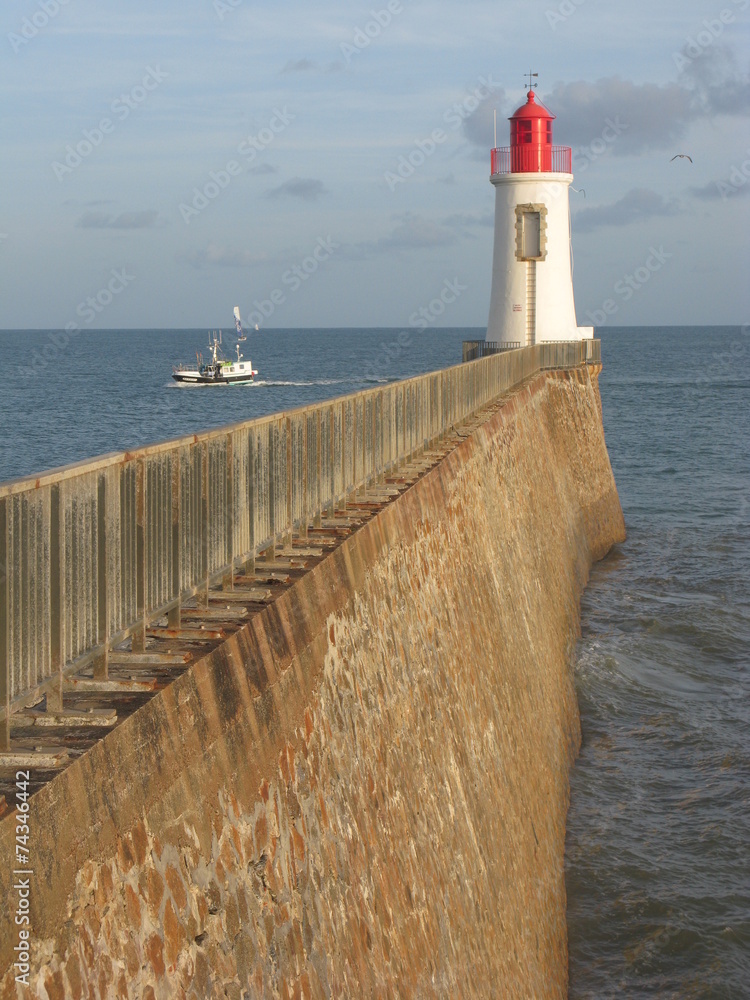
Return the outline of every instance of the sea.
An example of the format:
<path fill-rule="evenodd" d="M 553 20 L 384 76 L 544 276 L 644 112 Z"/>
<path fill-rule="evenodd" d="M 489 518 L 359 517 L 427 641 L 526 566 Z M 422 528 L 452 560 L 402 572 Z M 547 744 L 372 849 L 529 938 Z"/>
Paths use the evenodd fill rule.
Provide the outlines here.
<path fill-rule="evenodd" d="M 572 774 L 566 853 L 571 998 L 750 998 L 750 507 L 750 327 L 601 328 L 603 370 L 600 378 L 606 439 L 627 526 L 628 538 L 594 568 L 582 601 L 581 632 L 574 666 L 584 737 Z M 83 331 L 72 337 L 56 331 L 0 331 L 0 482 L 109 452 L 119 451 L 292 408 L 460 362 L 462 340 L 482 338 L 478 329 L 263 330 L 240 346 L 260 372 L 255 385 L 214 388 L 180 387 L 170 379 L 173 364 L 193 361 L 197 350 L 206 354 L 206 330 Z M 234 353 L 235 338 L 224 332 L 227 354 Z"/>

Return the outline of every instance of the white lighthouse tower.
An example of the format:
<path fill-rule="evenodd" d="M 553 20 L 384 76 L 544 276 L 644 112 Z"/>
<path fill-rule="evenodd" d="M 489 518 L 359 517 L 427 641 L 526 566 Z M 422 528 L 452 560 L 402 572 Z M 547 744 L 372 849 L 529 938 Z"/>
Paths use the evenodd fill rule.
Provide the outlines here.
<path fill-rule="evenodd" d="M 568 189 L 573 179 L 571 168 L 571 148 L 552 145 L 552 123 L 555 117 L 537 101 L 531 84 L 526 101 L 511 117 L 510 146 L 491 150 L 491 182 L 495 187 L 494 249 L 491 300 L 486 340 L 506 348 L 527 346 L 545 342 L 580 340 L 593 337 L 593 327 L 578 327 L 576 319 L 572 283 L 570 214 Z"/>

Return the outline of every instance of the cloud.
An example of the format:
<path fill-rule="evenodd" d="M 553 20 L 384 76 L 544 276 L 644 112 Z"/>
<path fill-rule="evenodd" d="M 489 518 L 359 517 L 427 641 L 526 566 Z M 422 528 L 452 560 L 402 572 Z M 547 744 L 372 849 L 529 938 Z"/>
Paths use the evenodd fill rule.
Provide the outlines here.
<path fill-rule="evenodd" d="M 266 197 L 271 198 L 276 198 L 289 196 L 299 198 L 305 201 L 315 201 L 329 192 L 323 182 L 317 179 L 299 178 L 293 178 L 268 191 Z"/>
<path fill-rule="evenodd" d="M 308 72 L 317 69 L 317 65 L 312 60 L 305 58 L 297 60 L 289 60 L 281 70 L 281 74 Z"/>
<path fill-rule="evenodd" d="M 82 202 L 78 199 L 67 199 L 63 201 L 63 205 L 77 208 L 81 207 L 86 208 L 91 208 L 112 205 L 116 203 L 114 199 L 103 199 L 84 201 Z"/>
<path fill-rule="evenodd" d="M 275 174 L 279 172 L 279 167 L 267 163 L 263 163 L 256 167 L 252 167 L 248 168 L 248 172 L 257 175 L 262 175 Z"/>
<path fill-rule="evenodd" d="M 302 73 L 314 73 L 326 75 L 334 73 L 338 73 L 345 69 L 345 64 L 340 61 L 332 61 L 325 64 L 321 64 L 307 58 L 295 60 L 289 60 L 279 72 L 283 75 Z"/>
<path fill-rule="evenodd" d="M 737 175 L 731 175 L 730 180 L 712 181 L 701 187 L 693 187 L 689 189 L 691 195 L 701 200 L 726 200 L 736 195 L 741 196 L 750 194 L 750 185 L 746 178 L 740 183 L 741 174 L 736 180 L 732 179 Z"/>
<path fill-rule="evenodd" d="M 604 226 L 623 226 L 645 219 L 649 219 L 659 216 L 673 216 L 681 210 L 674 200 L 668 200 L 654 191 L 646 189 L 632 189 L 613 204 L 583 209 L 576 213 L 574 220 L 574 228 L 579 232 L 588 232 Z"/>
<path fill-rule="evenodd" d="M 446 217 L 442 221 L 443 225 L 451 229 L 464 233 L 468 230 L 474 227 L 494 227 L 494 212 L 488 212 L 483 214 L 475 213 L 456 213 Z"/>
<path fill-rule="evenodd" d="M 559 84 L 539 100 L 559 118 L 555 130 L 555 142 L 574 147 L 584 147 L 605 137 L 614 156 L 638 155 L 649 150 L 673 149 L 695 122 L 719 115 L 742 117 L 750 116 L 750 78 L 742 73 L 731 50 L 723 46 L 715 45 L 693 58 L 681 74 L 679 81 L 662 84 L 638 83 L 615 76 L 600 79 L 595 82 L 581 80 Z M 505 105 L 505 94 L 497 90 L 464 124 L 464 134 L 473 144 L 486 148 L 493 129 L 493 109 L 497 107 L 499 117 L 508 118 L 518 105 Z M 501 146 L 508 143 L 508 130 L 505 121 L 498 140 Z"/>
<path fill-rule="evenodd" d="M 709 48 L 704 50 L 700 55 L 690 58 L 689 64 L 680 75 L 690 94 L 694 115 L 710 117 L 714 115 L 750 116 L 750 78 L 742 71 L 732 50 L 726 46 L 715 43 Z"/>
<path fill-rule="evenodd" d="M 196 269 L 200 269 L 208 266 L 227 267 L 247 267 L 269 262 L 266 255 L 254 253 L 248 250 L 227 248 L 216 244 L 210 244 L 204 249 L 197 250 L 191 253 L 178 255 L 177 259 L 181 262 L 186 262 Z"/>
<path fill-rule="evenodd" d="M 496 87 L 488 90 L 488 96 L 462 121 L 462 132 L 471 144 L 481 147 L 485 154 L 492 144 L 494 133 L 494 114 L 497 109 L 498 125 L 498 142 L 500 146 L 507 143 L 508 130 L 506 121 L 502 126 L 503 119 L 513 112 L 514 108 L 504 115 L 503 110 L 507 106 L 508 100 L 503 89 Z"/>
<path fill-rule="evenodd" d="M 79 219 L 75 225 L 79 228 L 139 229 L 153 228 L 157 226 L 159 213 L 156 209 L 134 212 L 124 212 L 117 215 L 111 215 L 107 213 L 98 211 L 87 211 Z"/>
<path fill-rule="evenodd" d="M 380 254 L 407 250 L 426 249 L 454 244 L 457 240 L 456 232 L 413 213 L 406 213 L 397 218 L 396 223 L 390 234 L 377 240 L 346 245 L 343 255 L 353 259 L 366 259 Z"/>
<path fill-rule="evenodd" d="M 566 145 L 584 146 L 615 132 L 609 146 L 615 155 L 634 155 L 652 149 L 671 148 L 676 140 L 683 137 L 695 115 L 690 92 L 678 84 L 638 84 L 616 77 L 609 77 L 593 83 L 582 81 L 558 85 L 542 102 L 558 116 L 560 124 L 555 130 L 555 141 Z"/>

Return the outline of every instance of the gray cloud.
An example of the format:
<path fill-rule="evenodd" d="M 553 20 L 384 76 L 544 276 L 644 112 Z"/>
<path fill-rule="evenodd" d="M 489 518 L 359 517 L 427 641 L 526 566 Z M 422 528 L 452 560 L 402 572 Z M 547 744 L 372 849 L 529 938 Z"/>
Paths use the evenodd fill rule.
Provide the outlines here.
<path fill-rule="evenodd" d="M 691 95 L 687 89 L 676 83 L 664 84 L 637 84 L 615 76 L 592 83 L 581 81 L 558 85 L 543 102 L 558 116 L 560 123 L 555 130 L 555 142 L 572 146 L 586 146 L 602 136 L 606 129 L 618 131 L 617 136 L 611 140 L 611 151 L 617 155 L 634 155 L 650 149 L 671 148 L 675 141 L 683 137 L 694 117 Z"/>
<path fill-rule="evenodd" d="M 649 150 L 672 149 L 677 141 L 684 138 L 693 122 L 719 115 L 745 117 L 750 115 L 750 77 L 740 69 L 732 50 L 717 44 L 690 60 L 677 81 L 665 84 L 639 83 L 613 76 L 592 82 L 582 80 L 560 84 L 539 99 L 559 118 L 555 128 L 555 142 L 576 147 L 585 147 L 603 136 L 604 131 L 612 135 L 612 122 L 618 125 L 616 138 L 606 140 L 614 156 L 636 155 Z M 498 143 L 505 146 L 508 141 L 508 119 L 520 102 L 509 102 L 499 89 L 464 124 L 463 130 L 467 140 L 485 150 L 492 141 L 494 107 L 498 112 Z"/>
<path fill-rule="evenodd" d="M 576 213 L 573 225 L 577 232 L 588 232 L 604 226 L 623 226 L 645 219 L 649 219 L 659 216 L 673 216 L 681 210 L 674 200 L 668 200 L 654 191 L 646 189 L 632 189 L 613 204 L 583 209 Z"/>
<path fill-rule="evenodd" d="M 89 211 L 84 213 L 75 224 L 80 228 L 138 229 L 154 228 L 158 223 L 159 212 L 155 209 L 135 212 L 124 212 L 117 215 L 111 215 L 107 213 L 98 211 Z"/>
<path fill-rule="evenodd" d="M 229 248 L 210 243 L 206 248 L 198 250 L 188 254 L 178 255 L 178 261 L 187 263 L 198 270 L 207 266 L 228 267 L 232 268 L 241 267 L 247 267 L 269 262 L 265 255 L 253 253 L 247 250 Z"/>
<path fill-rule="evenodd" d="M 490 91 L 488 97 L 481 102 L 474 112 L 469 115 L 462 123 L 463 134 L 473 144 L 479 146 L 485 151 L 492 146 L 494 131 L 494 111 L 497 110 L 498 124 L 498 143 L 501 147 L 508 142 L 508 124 L 505 118 L 516 110 L 504 111 L 508 106 L 508 100 L 503 89 L 499 88 Z"/>
<path fill-rule="evenodd" d="M 299 198 L 306 201 L 315 201 L 329 192 L 321 180 L 316 179 L 302 178 L 293 178 L 268 191 L 266 197 L 271 198 L 276 198 L 289 196 Z"/>
<path fill-rule="evenodd" d="M 248 170 L 249 173 L 257 175 L 262 175 L 275 174 L 279 172 L 279 167 L 267 163 L 263 163 L 256 167 L 250 167 Z"/>
<path fill-rule="evenodd" d="M 281 73 L 286 74 L 291 73 L 308 72 L 316 69 L 317 67 L 313 61 L 307 58 L 296 60 L 289 60 L 282 69 Z"/>
<path fill-rule="evenodd" d="M 733 51 L 725 45 L 716 43 L 699 55 L 692 57 L 680 77 L 690 94 L 693 112 L 697 116 L 725 115 L 730 116 L 748 116 L 750 112 L 750 80 L 740 67 Z"/>
<path fill-rule="evenodd" d="M 281 74 L 306 73 L 316 73 L 327 74 L 341 72 L 345 67 L 345 63 L 338 61 L 333 61 L 326 64 L 322 65 L 308 58 L 303 58 L 296 60 L 289 60 L 280 71 Z"/>
<path fill-rule="evenodd" d="M 374 241 L 350 244 L 343 248 L 343 256 L 353 259 L 368 259 L 379 254 L 397 251 L 432 248 L 454 244 L 457 240 L 456 233 L 450 229 L 412 213 L 406 213 L 398 218 L 391 234 Z"/>
<path fill-rule="evenodd" d="M 98 207 L 115 204 L 114 199 L 103 199 L 84 201 L 82 202 L 78 199 L 67 199 L 63 201 L 63 205 L 68 206 L 88 208 Z"/>
<path fill-rule="evenodd" d="M 434 223 L 415 214 L 407 213 L 399 219 L 390 236 L 378 241 L 378 245 L 383 249 L 408 249 L 421 248 L 445 245 L 454 242 L 455 238 L 448 230 Z"/>
<path fill-rule="evenodd" d="M 746 179 L 744 183 L 723 180 L 721 181 L 712 181 L 701 187 L 691 187 L 689 190 L 691 195 L 701 200 L 711 201 L 716 200 L 727 200 L 735 196 L 745 196 L 750 194 L 750 183 Z"/>
<path fill-rule="evenodd" d="M 474 227 L 494 227 L 494 212 L 488 212 L 483 214 L 475 213 L 456 213 L 448 216 L 443 219 L 443 226 L 463 232 Z"/>

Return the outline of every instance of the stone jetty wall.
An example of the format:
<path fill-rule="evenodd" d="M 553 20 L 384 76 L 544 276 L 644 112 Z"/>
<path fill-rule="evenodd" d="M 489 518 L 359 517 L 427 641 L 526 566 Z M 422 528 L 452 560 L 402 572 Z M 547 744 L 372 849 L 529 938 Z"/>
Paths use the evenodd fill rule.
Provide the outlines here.
<path fill-rule="evenodd" d="M 10 966 L 17 931 L 4 916 L 0 943 L 0 997 L 261 998 L 425 998 L 564 997 L 568 986 L 563 857 L 569 769 L 580 740 L 571 662 L 581 594 L 591 564 L 624 536 L 623 520 L 603 437 L 596 368 L 538 376 L 422 479 L 339 546 L 261 614 L 122 724 L 31 799 L 30 821 L 36 869 L 32 887 L 32 986 L 17 987 Z M 0 823 L 0 858 L 11 860 L 15 827 Z"/>

